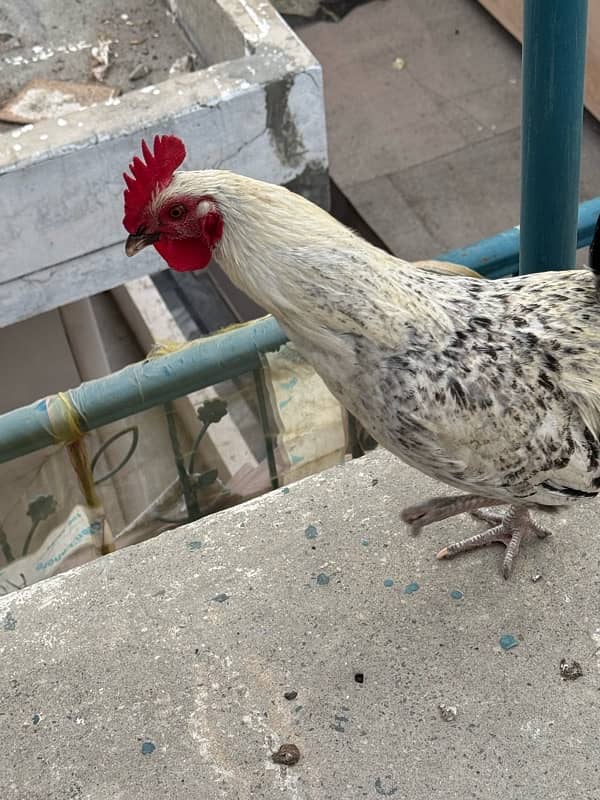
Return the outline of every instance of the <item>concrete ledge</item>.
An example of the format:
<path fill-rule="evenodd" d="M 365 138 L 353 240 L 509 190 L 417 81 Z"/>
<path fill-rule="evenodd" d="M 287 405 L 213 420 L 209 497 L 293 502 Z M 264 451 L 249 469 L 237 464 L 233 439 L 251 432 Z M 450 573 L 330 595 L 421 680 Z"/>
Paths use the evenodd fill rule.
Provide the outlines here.
<path fill-rule="evenodd" d="M 546 542 L 527 542 L 510 582 L 499 577 L 500 551 L 494 548 L 449 562 L 436 562 L 435 550 L 479 524 L 466 518 L 444 523 L 410 540 L 398 521 L 400 508 L 441 488 L 381 451 L 172 533 L 0 600 L 0 687 L 2 702 L 0 795 L 4 800 L 117 799 L 339 800 L 394 798 L 597 798 L 600 616 L 599 546 L 595 505 L 582 506 L 563 521 L 554 520 L 556 535 Z M 274 765 L 269 755 L 283 743 L 296 743 L 302 755 L 293 767 Z M 576 681 L 562 681 L 558 667 L 562 658 L 579 660 L 585 674 Z M 439 704 L 457 707 L 453 722 L 441 718 Z M 517 646 L 503 651 L 499 639 L 512 635 Z M 299 694 L 291 701 L 283 697 L 291 689 Z"/>

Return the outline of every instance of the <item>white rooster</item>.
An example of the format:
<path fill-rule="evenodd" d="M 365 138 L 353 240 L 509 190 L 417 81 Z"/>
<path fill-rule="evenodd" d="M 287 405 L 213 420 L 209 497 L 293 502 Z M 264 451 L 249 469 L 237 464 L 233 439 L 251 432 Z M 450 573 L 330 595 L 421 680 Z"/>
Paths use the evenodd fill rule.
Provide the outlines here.
<path fill-rule="evenodd" d="M 377 441 L 407 463 L 467 494 L 434 499 L 401 512 L 412 531 L 462 512 L 475 512 L 493 527 L 441 550 L 440 558 L 497 541 L 507 545 L 502 572 L 507 578 L 525 532 L 544 538 L 549 532 L 530 517 L 530 509 L 540 507 L 550 510 L 576 500 L 596 497 L 600 484 L 600 313 L 593 274 L 579 269 L 493 281 L 417 270 L 410 264 L 373 247 L 312 203 L 283 188 L 223 171 L 176 172 L 185 157 L 185 146 L 176 136 L 155 138 L 153 152 L 143 143 L 143 161 L 135 157 L 126 180 L 124 225 L 129 234 L 125 250 L 130 256 L 152 243 L 173 270 L 202 270 L 214 256 L 234 283 L 273 315 L 340 402 L 355 416 Z M 498 505 L 509 505 L 503 516 L 477 510 Z"/>

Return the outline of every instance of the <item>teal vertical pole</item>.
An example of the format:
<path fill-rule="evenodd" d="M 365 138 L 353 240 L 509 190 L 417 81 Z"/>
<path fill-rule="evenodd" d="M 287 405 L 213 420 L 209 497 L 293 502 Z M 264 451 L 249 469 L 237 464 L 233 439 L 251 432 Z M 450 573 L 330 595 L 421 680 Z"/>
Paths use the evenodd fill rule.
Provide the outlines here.
<path fill-rule="evenodd" d="M 576 266 L 577 225 L 586 38 L 588 0 L 524 0 L 522 96 L 521 213 L 520 249 L 520 274 Z"/>

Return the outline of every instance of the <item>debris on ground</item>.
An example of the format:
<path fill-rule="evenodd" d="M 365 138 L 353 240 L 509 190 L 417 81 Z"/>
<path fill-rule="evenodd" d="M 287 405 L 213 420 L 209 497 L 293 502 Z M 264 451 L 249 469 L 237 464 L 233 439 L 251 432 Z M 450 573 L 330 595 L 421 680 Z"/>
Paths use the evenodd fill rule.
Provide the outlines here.
<path fill-rule="evenodd" d="M 559 666 L 561 679 L 573 681 L 583 676 L 583 671 L 581 665 L 575 660 L 562 659 Z"/>
<path fill-rule="evenodd" d="M 355 682 L 359 684 L 363 684 L 364 682 L 364 675 L 362 672 L 359 672 L 355 673 L 354 678 Z"/>
<path fill-rule="evenodd" d="M 296 699 L 298 695 L 298 692 L 294 690 L 289 690 L 291 691 L 286 691 L 284 694 L 284 698 L 289 701 Z"/>
<path fill-rule="evenodd" d="M 63 81 L 51 81 L 35 79 L 26 84 L 21 91 L 0 109 L 0 121 L 18 124 L 32 124 L 41 120 L 55 118 L 90 107 L 95 104 L 109 102 L 118 96 L 119 91 L 115 88 L 93 84 L 82 84 Z"/>
<path fill-rule="evenodd" d="M 300 752 L 297 746 L 293 744 L 288 743 L 280 746 L 277 752 L 273 753 L 271 757 L 274 763 L 291 766 L 297 763 L 300 758 Z"/>
<path fill-rule="evenodd" d="M 196 57 L 194 53 L 189 53 L 176 59 L 168 70 L 170 75 L 182 74 L 194 71 L 196 63 Z"/>
<path fill-rule="evenodd" d="M 100 82 L 104 82 L 107 73 L 111 65 L 113 58 L 113 53 L 111 49 L 113 42 L 111 39 L 100 38 L 95 46 L 91 47 L 91 56 L 96 65 L 92 67 L 92 74 L 95 79 Z"/>
<path fill-rule="evenodd" d="M 440 716 L 443 720 L 448 722 L 453 721 L 456 719 L 458 711 L 456 706 L 450 706 L 444 703 L 438 705 Z"/>
<path fill-rule="evenodd" d="M 393 62 L 393 68 L 399 71 L 403 70 L 406 64 L 405 60 L 401 57 L 397 57 Z"/>
<path fill-rule="evenodd" d="M 532 582 L 536 583 L 542 579 L 542 574 L 538 573 L 536 574 L 534 574 L 531 578 Z"/>
<path fill-rule="evenodd" d="M 139 80 L 148 76 L 151 72 L 151 68 L 146 64 L 140 63 L 131 71 L 128 77 L 128 80 L 133 82 Z"/>
<path fill-rule="evenodd" d="M 0 52 L 6 51 L 11 49 L 16 48 L 21 46 L 21 42 L 18 37 L 11 33 L 7 31 L 0 31 Z"/>

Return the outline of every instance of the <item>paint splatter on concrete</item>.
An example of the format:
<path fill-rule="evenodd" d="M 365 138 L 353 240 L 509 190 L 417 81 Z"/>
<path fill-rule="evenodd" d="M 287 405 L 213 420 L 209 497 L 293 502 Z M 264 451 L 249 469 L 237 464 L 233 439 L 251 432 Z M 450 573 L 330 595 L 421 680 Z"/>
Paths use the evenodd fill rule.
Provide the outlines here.
<path fill-rule="evenodd" d="M 12 631 L 16 629 L 17 622 L 15 618 L 10 611 L 5 614 L 3 621 L 3 629 L 7 631 Z"/>
<path fill-rule="evenodd" d="M 193 551 L 196 551 L 202 548 L 202 542 L 198 540 L 193 540 L 188 543 L 188 548 Z"/>
<path fill-rule="evenodd" d="M 328 585 L 330 581 L 330 577 L 327 574 L 323 573 L 318 574 L 316 580 L 317 585 L 322 586 Z"/>
<path fill-rule="evenodd" d="M 153 753 L 156 749 L 155 744 L 151 741 L 147 740 L 142 743 L 141 750 L 142 754 L 149 755 Z"/>
<path fill-rule="evenodd" d="M 505 634 L 500 637 L 499 642 L 501 648 L 506 651 L 516 647 L 519 643 L 517 639 L 513 635 L 509 634 Z"/>
<path fill-rule="evenodd" d="M 361 545 L 366 546 L 370 545 L 369 544 L 369 540 L 367 539 L 362 539 L 361 541 Z"/>
<path fill-rule="evenodd" d="M 407 594 L 412 594 L 418 591 L 420 587 L 420 586 L 417 582 L 413 582 L 409 584 L 404 588 L 404 593 Z"/>
<path fill-rule="evenodd" d="M 393 579 L 387 578 L 388 579 L 384 579 L 383 583 L 384 587 L 389 588 L 391 588 L 394 584 L 394 583 Z"/>
<path fill-rule="evenodd" d="M 229 599 L 229 595 L 225 593 L 219 593 L 212 598 L 210 599 L 214 602 L 223 603 Z"/>
<path fill-rule="evenodd" d="M 288 494 L 290 491 L 291 490 L 287 487 L 284 487 L 282 490 L 282 494 Z"/>
<path fill-rule="evenodd" d="M 391 776 L 385 776 L 385 778 L 377 778 L 375 782 L 375 790 L 377 794 L 382 796 L 389 797 L 396 795 L 398 791 L 398 787 L 393 785 L 391 781 Z"/>
<path fill-rule="evenodd" d="M 305 530 L 305 537 L 308 539 L 316 539 L 318 534 L 317 528 L 313 525 L 309 524 Z"/>
<path fill-rule="evenodd" d="M 33 725 L 37 725 L 41 721 L 41 717 L 38 713 L 34 713 L 32 717 L 32 721 Z"/>
<path fill-rule="evenodd" d="M 450 595 L 452 599 L 457 601 L 463 599 L 464 595 L 465 594 L 461 591 L 456 589 L 450 592 Z"/>

